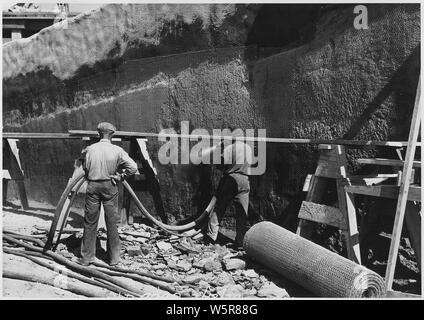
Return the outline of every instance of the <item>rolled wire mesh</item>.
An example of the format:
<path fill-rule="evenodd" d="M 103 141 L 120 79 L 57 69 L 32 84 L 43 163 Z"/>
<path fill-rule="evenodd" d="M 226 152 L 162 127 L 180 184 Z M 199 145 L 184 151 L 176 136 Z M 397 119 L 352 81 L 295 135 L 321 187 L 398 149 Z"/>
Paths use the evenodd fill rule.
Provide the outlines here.
<path fill-rule="evenodd" d="M 283 228 L 270 222 L 262 222 L 253 226 L 246 234 L 244 240 L 244 249 L 251 258 L 268 267 L 288 279 L 300 285 L 316 295 L 324 297 L 372 298 L 383 297 L 385 293 L 384 279 L 376 273 L 360 265 L 322 247 Z"/>

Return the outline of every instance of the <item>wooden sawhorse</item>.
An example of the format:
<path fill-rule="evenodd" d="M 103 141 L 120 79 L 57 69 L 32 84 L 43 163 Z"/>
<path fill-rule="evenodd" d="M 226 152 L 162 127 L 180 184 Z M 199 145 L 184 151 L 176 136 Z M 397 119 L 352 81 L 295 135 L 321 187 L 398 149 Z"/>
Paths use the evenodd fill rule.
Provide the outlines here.
<path fill-rule="evenodd" d="M 25 175 L 21 163 L 19 155 L 19 149 L 17 145 L 18 139 L 7 139 L 3 138 L 3 173 L 3 188 L 2 192 L 3 200 L 3 204 L 7 198 L 8 182 L 11 180 L 15 181 L 17 185 L 21 203 L 23 209 L 28 209 L 29 207 L 24 181 Z"/>
<path fill-rule="evenodd" d="M 356 213 L 353 201 L 350 194 L 345 191 L 345 187 L 348 183 L 346 169 L 347 165 L 344 146 L 339 145 L 319 145 L 318 148 L 321 152 L 315 174 L 310 177 L 305 184 L 304 190 L 306 189 L 308 193 L 305 201 L 303 201 L 298 216 L 300 220 L 297 230 L 297 234 L 308 239 L 311 237 L 314 227 L 313 223 L 320 223 L 333 226 L 338 228 L 342 231 L 342 235 L 346 245 L 348 258 L 358 263 L 361 263 L 359 244 L 359 237 L 356 218 Z M 328 184 L 331 180 L 335 180 L 336 184 L 338 201 L 338 208 L 321 204 L 324 199 L 324 192 L 328 190 Z"/>

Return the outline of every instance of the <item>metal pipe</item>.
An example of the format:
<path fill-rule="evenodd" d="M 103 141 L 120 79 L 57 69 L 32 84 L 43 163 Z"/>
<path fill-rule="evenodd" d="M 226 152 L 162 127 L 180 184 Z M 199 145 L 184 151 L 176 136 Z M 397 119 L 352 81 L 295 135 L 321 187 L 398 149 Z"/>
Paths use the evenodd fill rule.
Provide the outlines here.
<path fill-rule="evenodd" d="M 234 140 L 271 143 L 300 144 L 329 144 L 333 145 L 364 146 L 375 146 L 396 147 L 396 148 L 408 146 L 408 141 L 384 141 L 362 140 L 357 140 L 337 139 L 333 140 L 329 139 L 315 139 L 263 137 L 237 137 L 222 135 L 178 134 L 163 134 L 143 132 L 137 132 L 117 131 L 114 135 L 115 138 L 129 139 L 154 137 L 156 138 L 163 137 L 187 139 Z M 8 139 L 80 139 L 84 137 L 98 137 L 97 131 L 73 130 L 69 130 L 69 133 L 33 133 L 11 132 L 3 132 L 1 137 Z M 421 147 L 421 142 L 417 142 L 417 147 Z"/>

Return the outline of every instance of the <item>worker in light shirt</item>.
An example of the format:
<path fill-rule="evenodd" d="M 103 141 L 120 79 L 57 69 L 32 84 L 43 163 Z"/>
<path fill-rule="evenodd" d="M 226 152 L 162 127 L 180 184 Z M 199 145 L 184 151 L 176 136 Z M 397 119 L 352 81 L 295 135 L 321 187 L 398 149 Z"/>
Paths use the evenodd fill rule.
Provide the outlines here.
<path fill-rule="evenodd" d="M 224 141 L 212 147 L 201 152 L 201 157 L 205 157 L 214 152 L 221 152 L 221 162 L 223 169 L 223 175 L 220 180 L 218 187 L 215 194 L 216 199 L 216 203 L 213 211 L 211 212 L 205 234 L 204 242 L 207 244 L 216 242 L 219 230 L 220 224 L 227 208 L 232 201 L 236 211 L 236 234 L 235 243 L 236 247 L 242 247 L 244 236 L 247 230 L 247 223 L 250 186 L 248 178 L 253 155 L 251 147 L 242 141 L 235 139 L 243 137 L 241 133 L 236 130 L 232 134 L 234 138 L 229 145 L 225 146 Z"/>
<path fill-rule="evenodd" d="M 83 166 L 88 183 L 86 193 L 84 223 L 84 229 L 81 247 L 81 258 L 80 263 L 83 265 L 90 265 L 95 259 L 97 230 L 101 204 L 103 204 L 107 231 L 107 250 L 109 257 L 109 265 L 117 265 L 120 261 L 120 241 L 117 228 L 118 216 L 118 191 L 117 182 L 122 180 L 136 173 L 137 169 L 137 165 L 122 148 L 111 143 L 112 137 L 116 130 L 112 124 L 105 122 L 100 122 L 97 128 L 100 137 L 100 141 L 89 146 L 83 151 Z"/>

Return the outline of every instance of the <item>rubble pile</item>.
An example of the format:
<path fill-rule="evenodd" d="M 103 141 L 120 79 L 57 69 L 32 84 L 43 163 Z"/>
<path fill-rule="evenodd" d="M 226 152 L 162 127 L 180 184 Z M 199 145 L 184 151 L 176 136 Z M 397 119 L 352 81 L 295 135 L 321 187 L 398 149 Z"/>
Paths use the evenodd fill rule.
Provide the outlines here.
<path fill-rule="evenodd" d="M 180 297 L 207 298 L 289 298 L 287 291 L 276 284 L 278 276 L 273 279 L 273 274 L 248 259 L 244 251 L 230 248 L 225 245 L 215 244 L 204 245 L 199 239 L 195 240 L 191 238 L 171 235 L 143 224 L 134 223 L 133 225 L 118 228 L 122 243 L 122 258 L 121 262 L 122 268 L 147 271 L 157 276 L 175 280 L 173 286 Z M 78 255 L 79 247 L 72 247 L 66 240 L 57 247 L 59 253 L 69 258 Z M 106 230 L 100 228 L 99 233 L 103 248 L 105 247 L 106 235 Z"/>

